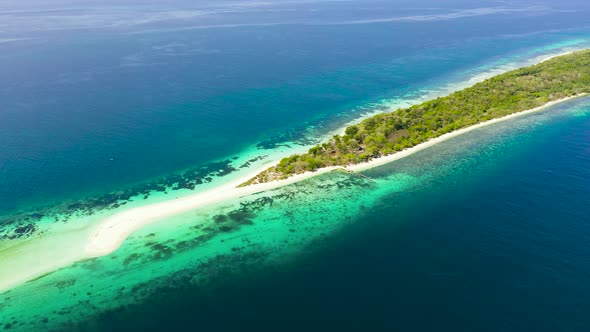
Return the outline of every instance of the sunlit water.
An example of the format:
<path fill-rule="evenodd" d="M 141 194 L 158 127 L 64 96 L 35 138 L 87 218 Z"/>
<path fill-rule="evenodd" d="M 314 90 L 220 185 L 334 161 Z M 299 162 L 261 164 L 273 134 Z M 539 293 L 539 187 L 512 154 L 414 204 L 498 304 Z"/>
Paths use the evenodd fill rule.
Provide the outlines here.
<path fill-rule="evenodd" d="M 590 110 L 587 100 L 576 100 L 539 113 L 474 131 L 389 165 L 365 172 L 369 178 L 334 172 L 301 183 L 179 215 L 138 231 L 113 255 L 80 262 L 0 295 L 0 327 L 9 330 L 181 330 L 185 328 L 207 330 L 345 330 L 586 331 L 590 325 L 586 313 L 590 311 L 590 232 L 587 211 L 590 201 Z M 36 39 L 1 42 L 0 75 L 0 221 L 0 249 L 45 233 L 82 227 L 124 209 L 186 195 L 235 179 L 285 155 L 305 148 L 359 117 L 444 94 L 483 78 L 560 52 L 588 47 L 583 4 L 563 4 L 565 9 L 575 5 L 582 13 L 542 9 L 453 19 L 365 24 L 356 21 L 398 12 L 387 1 L 360 11 L 361 3 L 350 2 L 334 13 L 330 3 L 304 4 L 322 13 L 311 17 L 286 11 L 264 19 L 339 20 L 340 24 L 311 24 L 243 26 L 239 29 L 138 29 L 73 31 L 63 35 L 35 32 Z M 426 10 L 412 7 L 402 10 L 408 17 Z"/>

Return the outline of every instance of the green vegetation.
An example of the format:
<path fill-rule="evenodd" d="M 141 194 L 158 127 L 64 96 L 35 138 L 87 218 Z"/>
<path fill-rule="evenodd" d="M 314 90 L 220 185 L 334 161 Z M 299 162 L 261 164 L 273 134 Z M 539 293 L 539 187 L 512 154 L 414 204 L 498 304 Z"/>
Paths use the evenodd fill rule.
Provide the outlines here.
<path fill-rule="evenodd" d="M 286 178 L 293 174 L 306 172 L 329 166 L 344 166 L 363 162 L 400 151 L 444 134 L 485 121 L 541 106 L 549 102 L 567 97 L 590 92 L 590 49 L 554 58 L 536 65 L 522 68 L 493 77 L 466 89 L 412 107 L 374 116 L 347 128 L 343 136 L 337 135 L 328 141 L 309 149 L 308 153 L 288 157 L 281 160 L 279 164 L 266 170 L 243 185 L 247 185 Z"/>

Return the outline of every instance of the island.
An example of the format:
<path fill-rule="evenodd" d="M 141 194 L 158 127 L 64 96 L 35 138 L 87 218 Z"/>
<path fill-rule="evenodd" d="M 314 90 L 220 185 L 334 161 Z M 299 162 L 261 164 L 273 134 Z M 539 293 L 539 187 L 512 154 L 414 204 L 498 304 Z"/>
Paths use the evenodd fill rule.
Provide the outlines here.
<path fill-rule="evenodd" d="M 245 186 L 285 179 L 295 174 L 311 172 L 327 167 L 348 166 L 363 163 L 408 149 L 446 134 L 477 125 L 490 120 L 502 118 L 509 115 L 533 109 L 568 98 L 590 93 L 590 49 L 551 58 L 534 65 L 507 72 L 483 81 L 463 90 L 413 106 L 387 113 L 378 114 L 346 128 L 343 135 L 336 135 L 327 141 L 311 148 L 304 154 L 296 154 L 281 160 L 278 164 L 263 171 L 240 186 Z"/>
<path fill-rule="evenodd" d="M 2 252 L 2 263 L 8 268 L 0 269 L 0 294 L 19 285 L 75 263 L 115 252 L 131 234 L 142 228 L 170 217 L 234 199 L 271 190 L 329 172 L 341 170 L 355 172 L 391 162 L 404 157 L 450 138 L 487 125 L 540 110 L 547 106 L 590 92 L 590 49 L 553 58 L 532 66 L 508 72 L 489 79 L 461 91 L 407 108 L 370 117 L 343 130 L 343 135 L 336 135 L 322 144 L 313 147 L 306 153 L 285 158 L 274 164 L 218 186 L 184 196 L 120 210 L 86 226 L 68 231 L 57 231 L 34 235 L 16 243 Z M 29 228 L 20 228 L 19 232 L 31 233 Z"/>

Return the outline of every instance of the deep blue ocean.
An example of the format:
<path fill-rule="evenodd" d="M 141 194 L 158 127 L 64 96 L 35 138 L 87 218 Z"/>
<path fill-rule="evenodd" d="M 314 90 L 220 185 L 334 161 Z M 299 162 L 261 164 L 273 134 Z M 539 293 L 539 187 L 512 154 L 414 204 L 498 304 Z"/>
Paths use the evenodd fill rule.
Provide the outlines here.
<path fill-rule="evenodd" d="M 218 162 L 242 155 L 272 155 L 276 148 L 301 148 L 362 115 L 406 99 L 418 98 L 497 67 L 590 44 L 590 4 L 583 1 L 378 1 L 177 1 L 164 4 L 140 2 L 74 2 L 56 1 L 20 4 L 13 0 L 0 5 L 0 218 L 13 216 L 136 187 L 198 167 L 220 168 Z M 378 180 L 397 173 L 426 179 L 410 189 L 374 197 L 369 208 L 363 208 L 343 228 L 306 248 L 307 253 L 285 263 L 232 270 L 206 285 L 180 284 L 159 289 L 140 302 L 106 311 L 96 310 L 94 317 L 69 325 L 68 330 L 95 331 L 257 331 L 589 331 L 590 323 L 590 101 L 582 99 L 552 108 L 553 116 L 536 122 L 535 116 L 470 133 L 400 161 L 364 173 Z"/>

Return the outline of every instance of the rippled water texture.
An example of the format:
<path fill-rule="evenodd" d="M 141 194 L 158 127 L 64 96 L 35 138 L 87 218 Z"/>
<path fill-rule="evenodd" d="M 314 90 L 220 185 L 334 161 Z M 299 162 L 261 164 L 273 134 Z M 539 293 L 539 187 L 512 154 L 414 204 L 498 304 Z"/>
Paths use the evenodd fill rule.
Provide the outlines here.
<path fill-rule="evenodd" d="M 371 0 L 345 1 L 175 3 L 165 8 L 160 5 L 105 3 L 84 8 L 41 2 L 35 12 L 14 3 L 0 4 L 0 263 L 22 243 L 56 233 L 77 232 L 119 211 L 196 193 L 242 177 L 286 155 L 303 150 L 360 117 L 442 95 L 490 76 L 558 53 L 588 47 L 587 4 L 569 0 L 549 5 L 518 1 L 511 3 L 419 0 L 407 3 Z M 39 278 L 0 295 L 0 331 L 65 330 L 100 331 L 192 330 L 509 331 L 590 331 L 590 234 L 588 212 L 590 204 L 590 105 L 587 99 L 579 99 L 527 116 L 473 131 L 391 164 L 364 172 L 364 176 L 335 172 L 275 190 L 236 199 L 164 220 L 138 231 L 110 256 L 82 261 Z M 71 242 L 54 247 L 63 251 Z"/>

